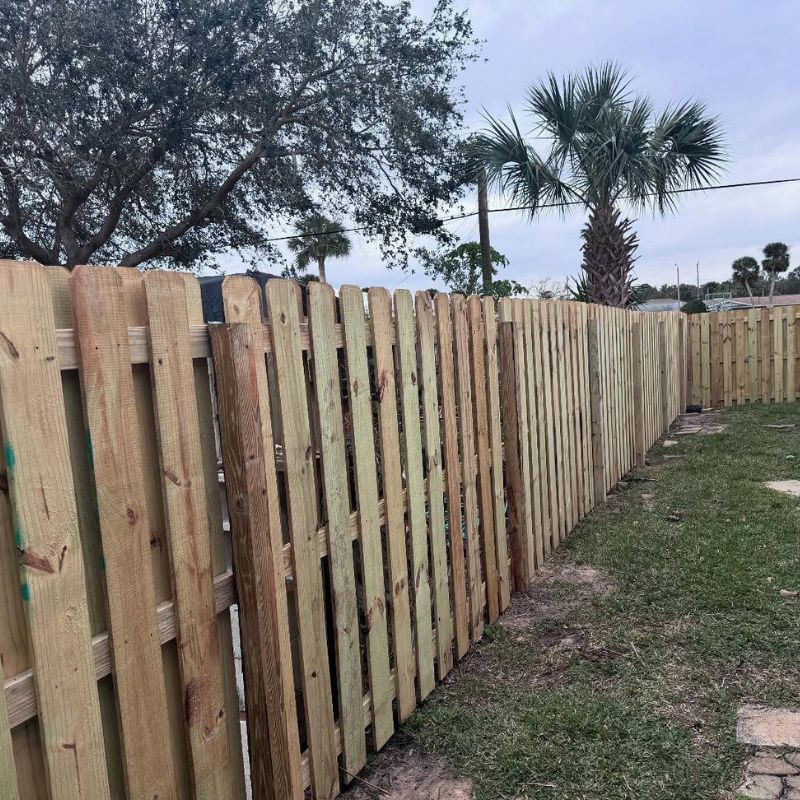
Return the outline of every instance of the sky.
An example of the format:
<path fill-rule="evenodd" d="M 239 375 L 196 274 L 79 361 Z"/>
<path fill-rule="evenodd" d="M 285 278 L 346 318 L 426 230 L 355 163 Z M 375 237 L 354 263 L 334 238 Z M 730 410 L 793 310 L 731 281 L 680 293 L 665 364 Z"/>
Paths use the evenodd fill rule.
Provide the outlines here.
<path fill-rule="evenodd" d="M 800 32 L 800 3 L 795 0 L 674 0 L 656 3 L 649 0 L 456 0 L 456 6 L 468 9 L 477 37 L 483 41 L 480 58 L 462 75 L 467 99 L 465 114 L 469 129 L 482 128 L 484 111 L 505 118 L 509 105 L 523 123 L 526 89 L 551 71 L 558 75 L 582 70 L 585 66 L 615 60 L 632 75 L 632 89 L 650 96 L 658 109 L 677 101 L 700 99 L 720 119 L 730 159 L 721 183 L 800 177 L 800 95 L 797 78 L 797 37 Z M 800 183 L 787 185 L 733 189 L 683 196 L 676 213 L 663 218 L 641 213 L 635 221 L 640 243 L 636 272 L 638 280 L 653 284 L 674 283 L 678 265 L 682 282 L 695 282 L 698 262 L 701 282 L 729 278 L 731 261 L 744 254 L 759 257 L 762 246 L 771 241 L 785 241 L 792 250 L 792 267 L 800 265 Z M 530 287 L 547 278 L 559 282 L 578 273 L 580 264 L 580 232 L 586 213 L 579 210 L 565 218 L 547 212 L 531 221 L 517 212 L 491 214 L 490 241 L 510 262 L 503 275 Z M 328 262 L 328 282 L 416 289 L 440 285 L 425 276 L 386 268 L 375 245 L 354 233 L 351 257 Z M 463 241 L 478 240 L 476 218 L 450 223 L 451 230 Z M 433 0 L 412 0 L 420 15 L 430 9 Z M 242 266 L 234 258 L 225 264 L 226 271 L 239 271 Z M 506 199 L 492 194 L 490 207 L 503 207 Z M 475 207 L 474 199 L 466 198 L 467 211 Z"/>

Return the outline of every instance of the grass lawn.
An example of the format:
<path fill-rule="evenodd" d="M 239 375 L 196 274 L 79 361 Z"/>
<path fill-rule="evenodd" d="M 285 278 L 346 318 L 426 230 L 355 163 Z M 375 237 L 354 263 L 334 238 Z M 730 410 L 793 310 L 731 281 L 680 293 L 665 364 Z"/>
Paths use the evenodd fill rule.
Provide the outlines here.
<path fill-rule="evenodd" d="M 483 641 L 403 728 L 409 746 L 445 757 L 454 772 L 472 779 L 477 799 L 515 798 L 688 800 L 733 797 L 746 751 L 735 742 L 735 711 L 743 700 L 800 707 L 800 604 L 779 594 L 779 589 L 800 589 L 800 501 L 763 488 L 764 480 L 800 478 L 800 406 L 738 408 L 719 415 L 727 430 L 715 435 L 680 436 L 676 447 L 657 446 L 648 454 L 648 463 L 575 529 L 529 594 L 517 598 L 505 621 L 488 628 Z M 797 423 L 797 428 L 779 431 L 765 426 L 780 422 Z"/>

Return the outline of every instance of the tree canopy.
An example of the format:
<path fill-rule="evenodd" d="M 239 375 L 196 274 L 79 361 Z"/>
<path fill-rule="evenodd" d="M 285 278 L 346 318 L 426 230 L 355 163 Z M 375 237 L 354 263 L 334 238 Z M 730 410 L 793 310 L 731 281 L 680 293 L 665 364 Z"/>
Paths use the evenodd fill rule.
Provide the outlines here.
<path fill-rule="evenodd" d="M 440 278 L 446 284 L 448 291 L 465 295 L 491 295 L 497 298 L 529 293 L 527 289 L 515 280 L 507 279 L 494 279 L 500 268 L 505 268 L 508 264 L 508 259 L 494 248 L 490 248 L 492 271 L 493 278 L 490 286 L 485 286 L 483 282 L 480 243 L 472 241 L 463 243 L 447 253 L 430 258 L 426 263 L 426 273 L 431 276 Z"/>
<path fill-rule="evenodd" d="M 256 259 L 270 253 L 269 232 L 311 209 L 348 217 L 378 239 L 385 251 L 403 258 L 408 233 L 430 233 L 446 238 L 435 218 L 437 204 L 454 200 L 462 180 L 460 92 L 453 86 L 458 73 L 474 55 L 475 43 L 466 15 L 454 11 L 450 0 L 438 0 L 426 20 L 414 15 L 409 2 L 371 0 L 1 0 L 0 21 L 0 253 L 67 265 L 100 260 L 135 265 L 154 259 L 189 267 L 210 263 L 220 251 L 237 250 Z"/>
<path fill-rule="evenodd" d="M 565 212 L 575 206 L 588 210 L 588 223 L 583 232 L 583 267 L 593 301 L 623 307 L 627 300 L 627 280 L 633 266 L 637 240 L 629 220 L 620 217 L 621 204 L 663 212 L 676 207 L 676 189 L 703 187 L 715 179 L 725 159 L 719 124 L 700 102 L 679 103 L 656 113 L 650 98 L 632 93 L 628 76 L 614 63 L 558 78 L 552 73 L 529 89 L 527 109 L 535 124 L 533 136 L 526 138 L 513 114 L 508 122 L 488 117 L 489 127 L 478 136 L 472 149 L 475 157 L 512 203 L 526 206 L 531 216 L 545 205 Z"/>

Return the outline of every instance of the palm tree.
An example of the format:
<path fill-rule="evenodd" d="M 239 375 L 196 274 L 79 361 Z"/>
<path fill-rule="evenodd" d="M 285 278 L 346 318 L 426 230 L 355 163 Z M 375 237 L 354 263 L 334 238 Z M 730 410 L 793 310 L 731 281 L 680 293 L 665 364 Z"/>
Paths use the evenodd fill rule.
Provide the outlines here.
<path fill-rule="evenodd" d="M 669 107 L 657 115 L 649 98 L 631 95 L 627 75 L 614 63 L 559 79 L 552 74 L 529 90 L 527 107 L 536 122 L 534 139 L 527 141 L 512 113 L 510 124 L 488 116 L 489 128 L 476 137 L 472 153 L 491 179 L 515 204 L 524 205 L 532 216 L 545 205 L 565 212 L 575 204 L 588 210 L 588 222 L 582 233 L 583 266 L 593 302 L 622 307 L 626 304 L 628 280 L 638 242 L 630 221 L 622 216 L 619 207 L 624 200 L 637 209 L 651 208 L 661 214 L 676 208 L 676 190 L 702 187 L 714 180 L 726 158 L 717 120 L 707 114 L 703 103 L 693 102 Z"/>
<path fill-rule="evenodd" d="M 761 264 L 764 271 L 769 274 L 770 278 L 769 299 L 769 306 L 773 306 L 773 298 L 776 279 L 779 273 L 787 271 L 790 265 L 789 248 L 785 243 L 779 242 L 774 242 L 766 245 L 763 249 L 764 258 Z"/>
<path fill-rule="evenodd" d="M 351 241 L 342 231 L 341 223 L 331 220 L 319 213 L 312 213 L 297 223 L 295 227 L 296 236 L 288 240 L 288 247 L 295 255 L 296 266 L 301 271 L 307 270 L 312 261 L 317 263 L 320 283 L 326 283 L 325 261 L 329 257 L 346 257 L 351 251 Z"/>
<path fill-rule="evenodd" d="M 734 284 L 744 286 L 751 300 L 753 299 L 752 287 L 757 286 L 760 276 L 760 266 L 757 260 L 751 256 L 743 256 L 735 260 L 732 265 L 732 276 Z"/>

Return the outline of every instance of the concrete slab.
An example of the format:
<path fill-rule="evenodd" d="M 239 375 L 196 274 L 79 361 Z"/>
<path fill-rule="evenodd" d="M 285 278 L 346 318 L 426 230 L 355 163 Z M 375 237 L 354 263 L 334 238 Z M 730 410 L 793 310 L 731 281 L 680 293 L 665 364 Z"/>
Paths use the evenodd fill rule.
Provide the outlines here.
<path fill-rule="evenodd" d="M 800 748 L 800 712 L 782 708 L 772 708 L 764 706 L 746 705 L 739 708 L 737 719 L 737 740 L 744 743 L 764 747 Z"/>
<path fill-rule="evenodd" d="M 772 490 L 786 494 L 800 497 L 800 480 L 783 480 L 781 481 L 767 481 L 764 485 Z"/>

